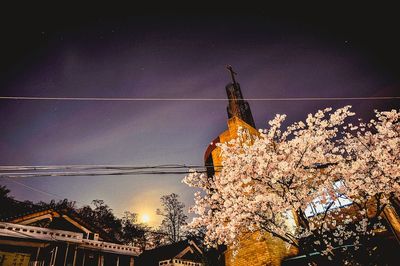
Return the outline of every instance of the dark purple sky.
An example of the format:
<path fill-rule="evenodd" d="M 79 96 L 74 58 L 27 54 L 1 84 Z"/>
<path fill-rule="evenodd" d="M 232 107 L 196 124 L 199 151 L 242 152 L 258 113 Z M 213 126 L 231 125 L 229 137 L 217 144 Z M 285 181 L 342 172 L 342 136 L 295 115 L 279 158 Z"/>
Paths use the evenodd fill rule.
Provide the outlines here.
<path fill-rule="evenodd" d="M 11 13 L 2 19 L 3 37 L 1 51 L 2 58 L 0 80 L 1 96 L 96 97 L 225 98 L 225 87 L 230 78 L 224 65 L 233 64 L 245 98 L 288 97 L 338 97 L 399 96 L 399 42 L 396 38 L 398 21 L 387 9 L 372 9 L 363 13 L 359 9 L 343 10 L 339 13 L 303 11 L 279 12 L 261 10 L 256 13 L 232 11 L 217 11 L 206 15 L 201 11 L 172 13 L 165 11 L 138 13 L 79 12 L 75 13 Z M 176 164 L 202 164 L 204 150 L 210 141 L 226 128 L 226 102 L 221 101 L 116 102 L 81 102 L 0 100 L 0 165 L 124 164 L 137 165 Z M 177 192 L 187 205 L 191 205 L 193 191 L 181 183 L 182 176 L 153 176 L 102 177 L 49 177 L 22 179 L 17 181 L 82 203 L 89 203 L 93 199 L 103 199 L 119 214 L 126 210 L 154 215 L 161 195 Z M 291 121 L 303 118 L 309 113 L 328 106 L 338 107 L 351 103 L 360 117 L 369 118 L 374 109 L 399 109 L 399 101 L 327 101 L 321 102 L 250 102 L 257 126 L 261 127 L 277 113 L 286 113 Z M 3 179 L 0 183 L 8 186 L 18 200 L 48 201 L 53 197 L 39 193 Z"/>

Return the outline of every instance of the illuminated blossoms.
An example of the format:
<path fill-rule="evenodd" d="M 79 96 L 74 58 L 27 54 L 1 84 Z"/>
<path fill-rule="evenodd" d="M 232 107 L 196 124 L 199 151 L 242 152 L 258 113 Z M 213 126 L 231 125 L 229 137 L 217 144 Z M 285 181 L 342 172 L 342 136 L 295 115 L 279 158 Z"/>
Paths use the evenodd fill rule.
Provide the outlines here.
<path fill-rule="evenodd" d="M 382 213 L 390 202 L 390 197 L 400 197 L 399 173 L 400 139 L 400 113 L 395 110 L 388 112 L 376 112 L 376 119 L 366 123 L 361 122 L 357 125 L 345 124 L 347 118 L 354 115 L 350 110 L 350 105 L 334 111 L 330 108 L 308 115 L 305 121 L 296 122 L 284 129 L 282 125 L 286 115 L 277 115 L 269 124 L 269 128 L 259 131 L 258 136 L 252 136 L 244 130 L 238 131 L 238 138 L 226 143 L 217 144 L 221 150 L 222 170 L 213 177 L 194 172 L 185 177 L 184 182 L 190 186 L 201 189 L 195 195 L 195 205 L 191 210 L 199 216 L 194 219 L 190 226 L 206 228 L 206 242 L 211 245 L 222 244 L 235 245 L 244 232 L 260 231 L 267 232 L 301 249 L 319 250 L 328 255 L 346 243 L 357 247 L 361 241 L 383 228 L 380 218 Z"/>

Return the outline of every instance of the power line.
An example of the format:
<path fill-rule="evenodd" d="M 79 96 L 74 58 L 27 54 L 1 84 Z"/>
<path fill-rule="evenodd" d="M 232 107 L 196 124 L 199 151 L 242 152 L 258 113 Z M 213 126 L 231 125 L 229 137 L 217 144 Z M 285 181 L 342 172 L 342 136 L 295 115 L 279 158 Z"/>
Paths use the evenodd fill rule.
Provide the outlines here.
<path fill-rule="evenodd" d="M 226 101 L 229 99 L 223 98 L 134 98 L 130 97 L 126 98 L 110 97 L 51 97 L 29 96 L 0 96 L 0 100 L 20 100 L 43 101 L 122 101 L 187 101 Z M 400 96 L 367 96 L 363 97 L 289 97 L 267 98 L 258 98 L 236 99 L 239 101 L 326 101 L 349 100 L 399 100 Z"/>
<path fill-rule="evenodd" d="M 123 165 L 64 165 L 42 166 L 0 166 L 0 177 L 13 178 L 42 177 L 78 176 L 115 176 L 138 175 L 180 175 L 192 173 L 194 171 L 201 173 L 206 173 L 208 168 L 218 168 L 218 166 L 206 165 L 207 166 L 178 164 L 166 164 L 164 165 L 143 166 Z"/>
<path fill-rule="evenodd" d="M 14 179 L 6 177 L 2 177 L 16 184 L 24 187 L 36 192 L 52 197 L 55 197 L 60 199 L 64 199 L 66 198 L 61 196 L 57 194 L 56 194 L 33 187 L 17 181 Z"/>
<path fill-rule="evenodd" d="M 54 198 L 63 199 L 68 198 L 63 196 L 34 187 L 18 181 L 15 179 L 17 178 L 48 177 L 73 176 L 110 176 L 133 175 L 179 175 L 191 173 L 192 169 L 200 173 L 205 173 L 207 168 L 215 167 L 211 165 L 197 165 L 175 164 L 167 164 L 147 166 L 123 165 L 106 165 L 102 164 L 100 165 L 29 165 L 0 165 L 0 177 L 30 190 Z M 74 201 L 82 205 L 86 205 L 88 204 L 76 200 Z M 119 215 L 123 215 L 120 212 Z"/>
<path fill-rule="evenodd" d="M 93 169 L 112 170 L 118 169 L 119 170 L 132 170 L 153 169 L 166 169 L 187 168 L 185 169 L 194 168 L 200 168 L 215 167 L 212 165 L 197 165 L 175 164 L 148 165 L 141 166 L 129 165 L 107 165 L 101 164 L 99 165 L 0 165 L 0 171 L 4 171 L 35 170 L 67 170 L 74 169 L 89 170 Z"/>
<path fill-rule="evenodd" d="M 65 177 L 70 176 L 68 177 L 77 176 L 114 176 L 137 175 L 180 175 L 192 173 L 189 171 L 142 171 L 138 172 L 130 171 L 128 172 L 54 172 L 46 173 L 48 172 L 28 173 L 1 173 L 0 178 L 4 177 L 13 178 L 17 178 L 40 177 Z M 203 173 L 207 172 L 202 170 L 196 172 Z"/>
<path fill-rule="evenodd" d="M 67 197 L 61 196 L 61 195 L 50 192 L 25 184 L 21 182 L 19 182 L 14 179 L 6 177 L 4 177 L 5 179 L 18 185 L 26 188 L 33 191 L 38 193 L 41 194 L 52 197 L 52 198 L 55 197 L 61 200 L 67 199 Z M 82 202 L 77 200 L 73 200 L 73 202 L 75 202 L 80 204 L 83 206 L 88 205 L 90 204 L 84 203 Z M 116 214 L 122 216 L 123 214 L 124 213 L 120 212 Z"/>
<path fill-rule="evenodd" d="M 47 177 L 74 176 L 107 176 L 130 175 L 166 175 L 187 174 L 193 172 L 189 169 L 197 168 L 197 172 L 205 173 L 205 169 L 214 166 L 208 165 L 205 166 L 201 165 L 169 164 L 146 166 L 122 165 L 105 165 L 51 165 L 47 166 L 41 165 L 22 165 L 18 166 L 6 165 L 0 165 L 0 177 L 35 192 L 54 198 L 63 199 L 68 198 L 63 196 L 34 187 L 18 181 L 15 178 Z M 88 204 L 78 201 L 74 201 L 83 205 Z"/>
<path fill-rule="evenodd" d="M 47 196 L 54 197 L 64 200 L 65 199 L 67 199 L 67 197 L 64 197 L 60 195 L 46 191 L 39 189 L 36 188 L 17 181 L 13 179 L 9 178 L 5 178 L 8 180 L 18 185 L 22 186 L 31 190 Z M 142 230 L 149 233 L 164 235 L 168 235 L 167 233 L 163 232 L 159 232 L 152 230 Z M 83 206 L 89 204 L 74 200 L 73 201 L 82 205 Z M 124 213 L 124 212 L 120 212 L 116 214 L 123 217 Z"/>

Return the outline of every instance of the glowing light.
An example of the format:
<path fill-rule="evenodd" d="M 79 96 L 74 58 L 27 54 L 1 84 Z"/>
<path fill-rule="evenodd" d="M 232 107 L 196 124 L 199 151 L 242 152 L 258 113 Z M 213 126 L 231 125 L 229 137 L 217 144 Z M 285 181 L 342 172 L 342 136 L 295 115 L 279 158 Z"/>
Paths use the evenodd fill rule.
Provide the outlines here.
<path fill-rule="evenodd" d="M 142 214 L 141 217 L 141 222 L 144 223 L 149 223 L 150 219 L 150 216 L 147 214 Z"/>

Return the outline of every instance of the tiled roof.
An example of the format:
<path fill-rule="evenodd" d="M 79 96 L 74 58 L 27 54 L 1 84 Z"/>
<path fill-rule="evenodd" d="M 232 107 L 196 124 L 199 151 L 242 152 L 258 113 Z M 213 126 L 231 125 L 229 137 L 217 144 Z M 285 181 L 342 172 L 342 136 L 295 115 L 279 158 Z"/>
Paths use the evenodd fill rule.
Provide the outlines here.
<path fill-rule="evenodd" d="M 184 240 L 178 242 L 166 245 L 153 249 L 144 251 L 138 258 L 138 265 L 152 265 L 160 261 L 174 258 L 186 248 L 192 246 L 188 240 Z M 201 255 L 197 252 L 196 248 L 192 247 L 195 253 L 194 254 L 190 253 L 190 260 L 201 262 Z"/>

